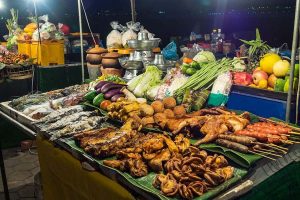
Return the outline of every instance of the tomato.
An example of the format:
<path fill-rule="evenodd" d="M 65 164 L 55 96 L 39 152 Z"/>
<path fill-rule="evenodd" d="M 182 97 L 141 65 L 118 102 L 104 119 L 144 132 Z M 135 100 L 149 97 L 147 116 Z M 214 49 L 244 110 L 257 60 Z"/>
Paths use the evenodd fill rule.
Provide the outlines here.
<path fill-rule="evenodd" d="M 183 63 L 189 64 L 193 62 L 193 59 L 185 57 L 183 59 Z"/>
<path fill-rule="evenodd" d="M 111 103 L 111 101 L 107 100 L 105 100 L 101 102 L 100 107 L 101 109 L 106 110 L 107 110 L 107 108 Z"/>

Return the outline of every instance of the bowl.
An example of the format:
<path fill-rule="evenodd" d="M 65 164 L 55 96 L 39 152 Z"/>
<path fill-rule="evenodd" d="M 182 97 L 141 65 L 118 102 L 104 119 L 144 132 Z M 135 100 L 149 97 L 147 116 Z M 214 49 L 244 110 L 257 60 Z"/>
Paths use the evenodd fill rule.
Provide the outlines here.
<path fill-rule="evenodd" d="M 144 40 L 128 40 L 127 43 L 129 48 L 132 48 L 136 50 L 153 50 L 151 49 L 156 48 L 158 47 L 161 40 L 160 38 L 152 38 L 154 39 Z"/>
<path fill-rule="evenodd" d="M 136 69 L 143 69 L 143 62 L 141 61 L 129 60 L 129 58 L 127 57 L 121 57 L 123 58 L 119 58 L 119 62 L 121 66 L 125 69 L 133 70 Z"/>

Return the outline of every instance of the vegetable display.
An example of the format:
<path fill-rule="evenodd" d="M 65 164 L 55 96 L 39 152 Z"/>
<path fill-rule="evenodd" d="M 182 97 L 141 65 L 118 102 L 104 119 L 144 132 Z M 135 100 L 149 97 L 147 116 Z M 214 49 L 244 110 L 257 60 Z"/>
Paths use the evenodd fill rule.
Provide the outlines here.
<path fill-rule="evenodd" d="M 218 75 L 230 70 L 232 67 L 233 61 L 229 59 L 225 58 L 219 61 L 210 62 L 210 63 L 204 66 L 193 75 L 192 75 L 186 83 L 181 87 L 179 89 L 175 91 L 174 95 L 177 96 L 183 96 L 184 92 L 187 90 L 192 90 L 205 89 L 209 88 Z"/>
<path fill-rule="evenodd" d="M 133 92 L 135 96 L 139 97 L 143 97 L 151 87 L 156 85 L 161 81 L 162 71 L 160 70 L 155 66 L 147 66 L 145 73 L 142 74 L 134 78 L 128 82 L 128 89 Z"/>

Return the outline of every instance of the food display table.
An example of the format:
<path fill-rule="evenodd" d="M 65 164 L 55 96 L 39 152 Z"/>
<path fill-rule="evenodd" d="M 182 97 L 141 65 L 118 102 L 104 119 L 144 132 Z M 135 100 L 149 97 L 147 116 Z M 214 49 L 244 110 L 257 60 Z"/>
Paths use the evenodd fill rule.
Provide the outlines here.
<path fill-rule="evenodd" d="M 155 199 L 158 198 L 133 185 L 120 176 L 112 170 L 103 170 L 96 165 L 90 158 L 73 150 L 61 139 L 54 142 L 50 142 L 38 134 L 37 140 L 41 170 L 44 196 L 45 200 L 50 199 L 99 199 L 100 196 L 106 199 L 133 199 L 138 196 L 144 199 Z M 300 156 L 300 150 L 299 145 L 293 145 L 289 153 L 275 161 L 271 161 L 264 159 L 257 162 L 249 171 L 248 175 L 241 181 L 240 181 L 226 191 L 219 195 L 216 199 L 228 199 L 235 198 L 244 194 L 241 199 L 246 199 L 267 198 L 267 192 L 270 188 L 277 189 L 281 183 L 272 181 L 273 176 L 277 180 L 284 175 L 287 178 L 296 172 L 291 169 L 294 169 L 299 166 Z M 36 137 L 36 131 L 29 127 L 19 122 L 20 118 L 16 117 L 16 113 L 12 110 L 8 111 L 1 106 L 0 111 L 1 117 L 6 119 L 32 136 Z M 294 198 L 300 195 L 297 191 L 290 193 L 284 190 L 285 197 Z M 299 175 L 294 176 L 293 182 L 288 182 L 296 187 L 299 185 Z M 257 194 L 257 188 L 264 188 L 264 191 L 260 190 Z M 267 187 L 266 183 L 273 183 Z M 283 191 L 279 190 L 280 194 L 282 196 Z"/>
<path fill-rule="evenodd" d="M 59 148 L 55 148 L 49 141 L 44 139 L 38 135 L 37 140 L 38 150 L 40 165 L 42 175 L 43 191 L 43 196 L 45 200 L 49 199 L 63 200 L 67 199 L 80 200 L 86 200 L 99 199 L 99 198 L 108 200 L 119 199 L 130 200 L 135 198 L 127 190 L 116 182 L 97 172 L 84 169 L 79 161 L 67 152 Z"/>

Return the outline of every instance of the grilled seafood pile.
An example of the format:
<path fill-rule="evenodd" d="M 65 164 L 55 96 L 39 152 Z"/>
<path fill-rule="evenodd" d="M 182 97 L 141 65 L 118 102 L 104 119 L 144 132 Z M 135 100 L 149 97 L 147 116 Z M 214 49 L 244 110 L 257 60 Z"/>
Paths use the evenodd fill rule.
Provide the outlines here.
<path fill-rule="evenodd" d="M 160 134 L 149 133 L 145 135 L 139 135 L 131 140 L 131 144 L 126 148 L 120 149 L 116 154 L 117 160 L 105 160 L 103 163 L 108 166 L 118 169 L 122 171 L 128 171 L 133 177 L 138 177 L 147 176 L 149 169 L 156 172 L 161 172 L 163 169 L 163 163 L 167 161 L 177 154 L 182 153 L 188 149 L 190 145 L 189 140 L 182 135 L 177 135 L 174 142 L 168 137 L 164 135 Z"/>
<path fill-rule="evenodd" d="M 66 136 L 71 136 L 80 131 L 87 130 L 91 130 L 101 127 L 102 123 L 106 121 L 106 117 L 97 116 L 97 112 L 83 111 L 82 106 L 76 106 L 60 110 L 54 112 L 42 119 L 33 124 L 41 131 L 47 133 L 51 136 L 50 140 L 54 140 Z"/>
<path fill-rule="evenodd" d="M 162 193 L 166 196 L 175 197 L 179 197 L 183 199 L 192 199 L 198 196 L 202 195 L 209 190 L 223 183 L 227 180 L 231 178 L 233 175 L 234 168 L 228 165 L 227 160 L 222 156 L 215 154 L 212 156 L 207 154 L 207 152 L 191 146 L 182 154 L 178 154 L 170 159 L 165 163 L 164 168 L 165 174 L 158 174 L 155 178 L 153 184 L 154 187 L 160 189 Z"/>
<path fill-rule="evenodd" d="M 38 120 L 57 110 L 68 107 L 76 105 L 83 101 L 83 97 L 86 92 L 88 88 L 88 85 L 78 85 L 72 86 L 62 89 L 40 94 L 34 94 L 23 96 L 19 98 L 12 100 L 9 105 L 17 110 L 30 117 L 34 119 Z"/>
<path fill-rule="evenodd" d="M 134 140 L 140 136 L 140 133 L 132 129 L 136 129 L 134 120 L 128 120 L 118 131 L 116 128 L 110 127 L 88 131 L 84 131 L 76 134 L 75 133 L 74 138 L 78 145 L 84 149 L 88 153 L 98 158 L 103 158 L 115 155 L 117 151 L 123 148 L 130 146 Z"/>

